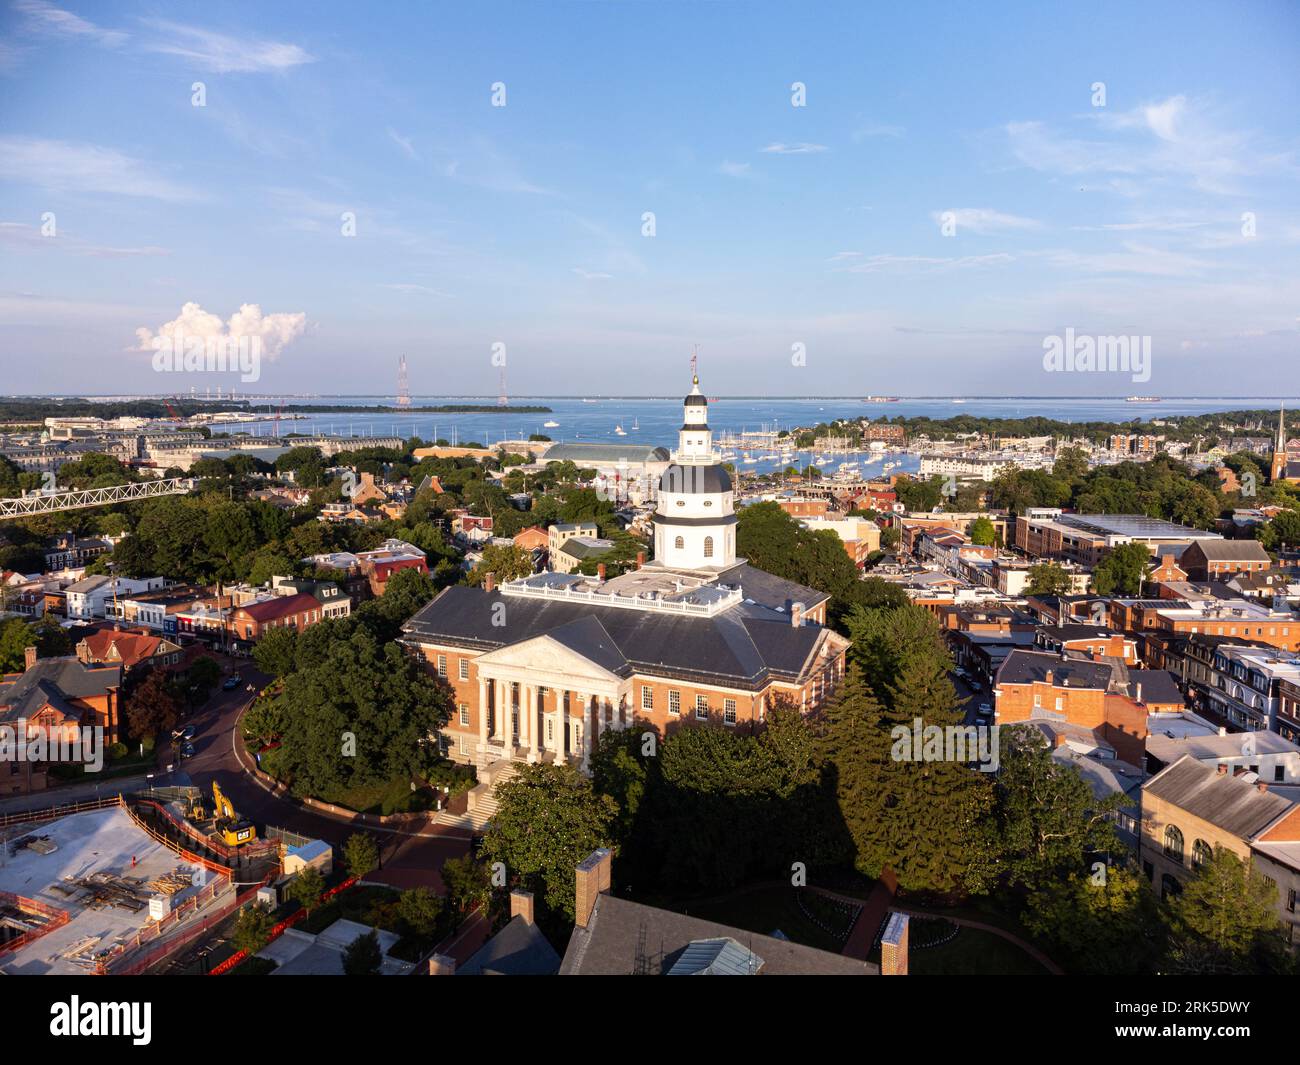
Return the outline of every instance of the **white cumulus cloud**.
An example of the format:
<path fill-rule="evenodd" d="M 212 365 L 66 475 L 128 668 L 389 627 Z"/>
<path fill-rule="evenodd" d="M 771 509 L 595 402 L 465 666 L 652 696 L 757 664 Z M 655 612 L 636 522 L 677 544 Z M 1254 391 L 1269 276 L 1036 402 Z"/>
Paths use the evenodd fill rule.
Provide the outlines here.
<path fill-rule="evenodd" d="M 217 315 L 204 310 L 197 302 L 187 302 L 182 308 L 178 317 L 154 330 L 144 327 L 135 329 L 139 351 L 155 351 L 160 338 L 169 338 L 173 343 L 185 338 L 199 338 L 237 342 L 241 338 L 259 338 L 263 357 L 274 361 L 286 347 L 305 332 L 306 316 L 304 312 L 264 314 L 258 304 L 244 304 L 225 322 Z"/>

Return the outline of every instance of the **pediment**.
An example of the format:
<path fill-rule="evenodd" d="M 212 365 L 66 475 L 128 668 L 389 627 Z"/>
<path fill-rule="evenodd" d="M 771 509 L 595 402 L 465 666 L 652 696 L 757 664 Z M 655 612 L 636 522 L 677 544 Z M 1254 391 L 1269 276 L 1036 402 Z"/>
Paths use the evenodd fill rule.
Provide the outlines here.
<path fill-rule="evenodd" d="M 516 669 L 602 683 L 617 683 L 621 677 L 546 634 L 543 634 L 482 655 L 476 660 L 480 669 Z"/>

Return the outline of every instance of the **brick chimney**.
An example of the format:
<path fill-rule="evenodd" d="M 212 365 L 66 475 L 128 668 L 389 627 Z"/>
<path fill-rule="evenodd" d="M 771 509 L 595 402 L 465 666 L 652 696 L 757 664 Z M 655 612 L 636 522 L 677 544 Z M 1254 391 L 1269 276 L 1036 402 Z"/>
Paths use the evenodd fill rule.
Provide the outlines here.
<path fill-rule="evenodd" d="M 1261 779 L 1256 781 L 1256 786 L 1259 792 L 1264 793 L 1268 792 L 1268 784 L 1263 780 Z"/>
<path fill-rule="evenodd" d="M 1053 684 L 1054 674 L 1054 670 L 1048 669 L 1045 673 L 1045 683 L 1050 686 Z"/>
<path fill-rule="evenodd" d="M 520 889 L 514 889 L 510 896 L 511 917 L 522 916 L 527 924 L 535 924 L 534 894 L 531 892 Z"/>
<path fill-rule="evenodd" d="M 603 583 L 606 579 L 606 563 L 599 563 L 597 567 L 597 580 Z"/>
<path fill-rule="evenodd" d="M 595 851 L 575 868 L 575 924 L 580 927 L 587 927 L 599 895 L 610 890 L 611 878 L 612 852 L 606 848 L 600 848 Z"/>
<path fill-rule="evenodd" d="M 806 608 L 804 603 L 800 602 L 796 602 L 791 604 L 791 611 L 790 615 L 791 621 L 791 626 L 797 628 L 802 626 L 804 622 L 804 612 Z"/>
<path fill-rule="evenodd" d="M 495 573 L 490 572 L 485 575 L 483 585 L 486 592 L 490 593 L 495 590 Z"/>
<path fill-rule="evenodd" d="M 907 914 L 891 910 L 881 940 L 881 975 L 908 975 L 909 945 L 909 919 Z"/>
<path fill-rule="evenodd" d="M 646 554 L 644 550 L 637 552 L 636 559 L 636 565 L 638 569 L 644 567 L 646 560 Z"/>
<path fill-rule="evenodd" d="M 445 975 L 455 975 L 457 964 L 454 958 L 444 954 L 435 953 L 428 961 L 428 974 L 432 976 Z"/>
<path fill-rule="evenodd" d="M 29 646 L 24 649 L 25 662 L 24 671 L 29 670 L 33 668 L 37 661 L 38 653 L 37 647 L 33 646 Z"/>
<path fill-rule="evenodd" d="M 1217 767 L 1217 771 L 1218 775 L 1222 776 L 1227 774 L 1228 770 L 1228 765 L 1225 763 L 1218 763 Z"/>

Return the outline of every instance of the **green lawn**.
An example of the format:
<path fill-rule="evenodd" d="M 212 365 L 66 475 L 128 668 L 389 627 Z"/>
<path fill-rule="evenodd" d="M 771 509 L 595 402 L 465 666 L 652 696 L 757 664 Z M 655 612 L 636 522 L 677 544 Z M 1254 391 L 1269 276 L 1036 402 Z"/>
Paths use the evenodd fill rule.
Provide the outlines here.
<path fill-rule="evenodd" d="M 990 932 L 979 929 L 963 927 L 954 939 L 945 944 L 927 949 L 910 951 L 909 972 L 916 975 L 1045 975 L 1047 971 L 1036 961 L 1013 944 Z"/>

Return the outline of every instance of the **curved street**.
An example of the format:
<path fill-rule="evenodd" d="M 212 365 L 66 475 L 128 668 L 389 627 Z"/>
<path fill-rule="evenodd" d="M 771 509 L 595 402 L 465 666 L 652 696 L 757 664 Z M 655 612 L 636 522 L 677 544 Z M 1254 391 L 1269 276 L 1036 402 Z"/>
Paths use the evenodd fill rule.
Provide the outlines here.
<path fill-rule="evenodd" d="M 253 700 L 245 685 L 251 683 L 259 690 L 273 678 L 256 670 L 246 659 L 235 665 L 245 682 L 232 692 L 219 689 L 210 701 L 183 722 L 195 726 L 194 755 L 176 767 L 209 795 L 215 779 L 241 814 L 255 821 L 261 831 L 268 825 L 285 828 L 302 835 L 322 839 L 336 847 L 336 861 L 341 860 L 341 844 L 357 830 L 370 834 L 380 846 L 381 867 L 366 878 L 401 888 L 423 885 L 442 891 L 439 871 L 444 860 L 467 853 L 471 842 L 466 834 L 424 821 L 403 829 L 372 825 L 356 826 L 275 794 L 246 769 L 240 758 L 237 728 L 238 717 Z"/>

